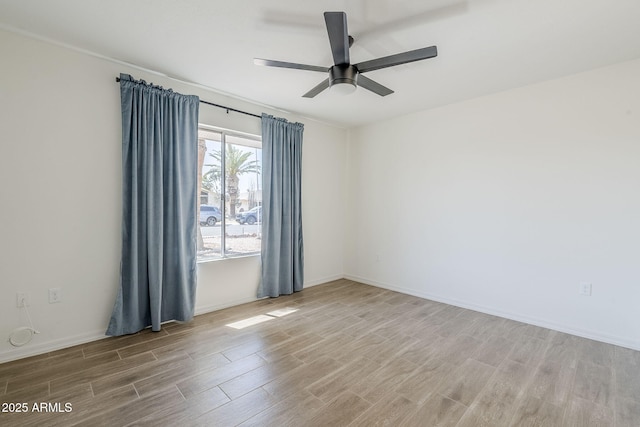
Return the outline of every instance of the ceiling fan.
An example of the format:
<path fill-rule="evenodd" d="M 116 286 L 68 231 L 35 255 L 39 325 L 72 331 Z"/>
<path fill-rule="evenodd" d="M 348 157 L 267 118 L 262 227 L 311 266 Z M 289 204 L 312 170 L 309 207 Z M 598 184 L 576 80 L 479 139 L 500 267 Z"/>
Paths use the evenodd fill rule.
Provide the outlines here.
<path fill-rule="evenodd" d="M 338 89 L 345 93 L 354 91 L 358 85 L 381 96 L 392 94 L 392 90 L 364 76 L 363 73 L 389 67 L 436 57 L 437 53 L 437 47 L 433 46 L 405 52 L 354 64 L 350 63 L 349 49 L 355 40 L 348 34 L 347 25 L 347 18 L 345 12 L 325 12 L 324 16 L 334 63 L 332 67 L 326 67 L 254 58 L 254 63 L 258 65 L 305 70 L 329 73 L 329 77 L 302 96 L 311 99 L 324 90 L 331 87 Z"/>

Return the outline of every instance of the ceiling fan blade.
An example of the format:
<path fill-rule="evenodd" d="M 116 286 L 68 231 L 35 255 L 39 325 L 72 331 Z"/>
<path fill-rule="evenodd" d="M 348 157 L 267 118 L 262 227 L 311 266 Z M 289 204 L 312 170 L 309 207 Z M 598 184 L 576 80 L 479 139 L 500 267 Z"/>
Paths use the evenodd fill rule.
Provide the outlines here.
<path fill-rule="evenodd" d="M 335 65 L 350 64 L 349 49 L 349 37 L 347 27 L 347 18 L 345 12 L 325 12 L 324 16 L 330 43 L 332 53 Z"/>
<path fill-rule="evenodd" d="M 327 78 L 319 84 L 309 91 L 303 95 L 303 97 L 308 98 L 312 98 L 314 97 L 324 90 L 328 88 L 329 88 L 330 84 L 329 83 L 329 79 Z"/>
<path fill-rule="evenodd" d="M 360 73 L 362 73 L 389 67 L 398 65 L 422 60 L 432 58 L 437 56 L 437 46 L 432 46 L 402 53 L 392 55 L 368 61 L 365 61 L 355 65 Z"/>
<path fill-rule="evenodd" d="M 311 65 L 302 64 L 271 60 L 256 58 L 254 58 L 254 64 L 256 65 L 276 67 L 304 70 L 322 72 L 328 72 L 328 67 L 315 66 Z"/>
<path fill-rule="evenodd" d="M 368 78 L 361 74 L 359 74 L 357 78 L 357 85 L 375 93 L 381 96 L 386 96 L 390 94 L 394 93 L 394 91 Z"/>

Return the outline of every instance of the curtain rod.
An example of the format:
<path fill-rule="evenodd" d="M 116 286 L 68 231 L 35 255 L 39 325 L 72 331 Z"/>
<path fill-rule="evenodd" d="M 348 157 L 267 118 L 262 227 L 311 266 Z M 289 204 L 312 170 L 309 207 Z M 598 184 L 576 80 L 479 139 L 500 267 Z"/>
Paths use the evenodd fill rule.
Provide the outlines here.
<path fill-rule="evenodd" d="M 214 103 L 202 100 L 199 100 L 199 102 L 226 110 L 227 112 L 231 111 L 246 115 L 251 116 L 258 118 L 263 118 L 259 115 L 258 115 L 244 111 L 229 107 Z M 116 77 L 116 82 L 120 82 L 120 77 Z"/>
<path fill-rule="evenodd" d="M 248 112 L 221 105 L 202 100 L 200 100 L 200 103 L 202 103 L 213 106 L 223 109 L 227 110 L 228 114 L 230 110 L 231 111 L 251 116 L 258 118 L 263 118 L 259 115 L 258 115 Z"/>

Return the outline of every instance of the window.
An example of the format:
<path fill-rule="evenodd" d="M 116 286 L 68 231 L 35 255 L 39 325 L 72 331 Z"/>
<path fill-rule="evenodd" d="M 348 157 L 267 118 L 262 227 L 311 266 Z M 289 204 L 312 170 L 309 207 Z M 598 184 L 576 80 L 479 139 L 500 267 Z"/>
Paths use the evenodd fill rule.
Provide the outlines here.
<path fill-rule="evenodd" d="M 262 192 L 261 174 L 262 158 L 261 141 L 259 137 L 210 127 L 201 126 L 198 133 L 199 163 L 201 179 L 199 193 L 198 261 L 246 255 L 259 254 L 261 249 L 261 214 Z"/>

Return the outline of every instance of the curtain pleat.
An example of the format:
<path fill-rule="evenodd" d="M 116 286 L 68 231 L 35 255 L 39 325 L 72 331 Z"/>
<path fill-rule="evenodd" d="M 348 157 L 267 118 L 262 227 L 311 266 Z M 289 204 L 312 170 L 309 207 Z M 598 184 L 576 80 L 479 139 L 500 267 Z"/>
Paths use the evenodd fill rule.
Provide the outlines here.
<path fill-rule="evenodd" d="M 150 326 L 153 331 L 159 331 L 163 322 L 172 320 L 187 321 L 193 318 L 196 284 L 197 188 L 197 137 L 199 102 L 198 96 L 186 96 L 132 79 L 130 75 L 120 74 L 122 117 L 123 183 L 122 253 L 119 290 L 106 335 L 132 334 Z"/>
<path fill-rule="evenodd" d="M 304 277 L 303 273 L 304 265 L 301 186 L 303 125 L 299 123 L 290 123 L 283 119 L 263 114 L 262 119 L 263 187 L 263 223 L 261 255 L 262 260 L 261 273 L 261 280 L 258 290 L 258 297 L 275 297 L 288 294 L 302 290 Z"/>

